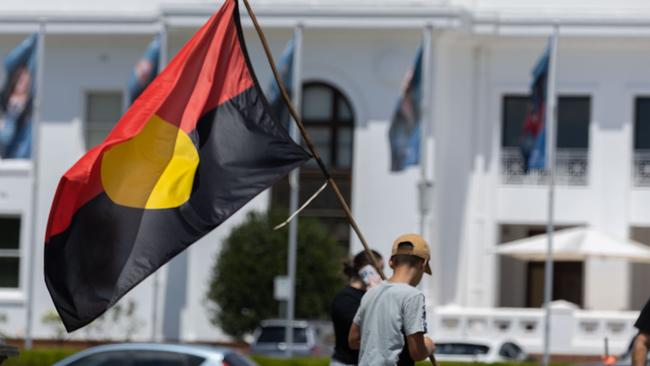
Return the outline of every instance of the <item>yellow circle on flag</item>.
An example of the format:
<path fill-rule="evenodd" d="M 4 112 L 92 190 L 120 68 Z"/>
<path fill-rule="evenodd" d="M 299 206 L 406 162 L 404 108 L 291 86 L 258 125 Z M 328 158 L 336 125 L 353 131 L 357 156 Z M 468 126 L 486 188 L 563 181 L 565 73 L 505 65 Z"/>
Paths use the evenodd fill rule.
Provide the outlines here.
<path fill-rule="evenodd" d="M 187 201 L 191 194 L 194 178 L 199 162 L 198 152 L 189 136 L 179 128 L 154 115 L 137 135 L 129 140 L 112 147 L 103 154 L 101 169 L 101 180 L 104 190 L 113 202 L 124 206 L 136 208 L 159 209 L 178 207 Z"/>

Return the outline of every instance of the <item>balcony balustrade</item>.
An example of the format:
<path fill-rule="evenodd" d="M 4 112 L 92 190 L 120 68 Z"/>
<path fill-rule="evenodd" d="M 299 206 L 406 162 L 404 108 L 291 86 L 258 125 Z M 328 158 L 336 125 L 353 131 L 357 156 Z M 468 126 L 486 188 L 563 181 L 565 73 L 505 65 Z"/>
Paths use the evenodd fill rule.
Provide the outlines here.
<path fill-rule="evenodd" d="M 650 150 L 635 150 L 634 155 L 633 178 L 634 185 L 638 187 L 650 187 Z"/>
<path fill-rule="evenodd" d="M 558 185 L 583 186 L 588 184 L 588 149 L 558 149 L 556 152 L 556 178 L 555 182 Z M 544 170 L 533 169 L 526 172 L 524 168 L 524 163 L 523 156 L 519 148 L 507 147 L 509 148 L 502 148 L 501 157 L 502 183 L 510 185 L 541 185 L 546 184 L 548 173 Z M 650 151 L 648 153 L 648 185 L 650 185 Z"/>

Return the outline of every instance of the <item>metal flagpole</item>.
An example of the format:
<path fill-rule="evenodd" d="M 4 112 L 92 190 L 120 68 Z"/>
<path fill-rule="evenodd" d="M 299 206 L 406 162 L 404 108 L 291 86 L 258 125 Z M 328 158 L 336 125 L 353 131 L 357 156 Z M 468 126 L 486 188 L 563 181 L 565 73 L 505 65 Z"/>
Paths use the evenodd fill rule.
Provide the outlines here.
<path fill-rule="evenodd" d="M 152 290 L 153 294 L 152 299 L 152 313 L 151 341 L 154 342 L 157 340 L 158 326 L 158 308 L 160 285 L 160 275 L 157 270 L 153 275 L 153 281 Z M 159 35 L 160 39 L 159 62 L 158 73 L 159 75 L 167 64 L 168 44 L 167 25 L 164 16 L 160 19 L 161 27 Z"/>
<path fill-rule="evenodd" d="M 418 184 L 419 194 L 420 224 L 420 233 L 425 239 L 429 237 L 430 233 L 428 221 L 432 205 L 433 195 L 433 186 L 432 171 L 433 159 L 429 160 L 430 154 L 433 148 L 432 138 L 433 132 L 432 88 L 433 82 L 432 53 L 433 25 L 427 24 L 422 33 L 423 52 L 422 57 L 422 76 L 421 85 L 422 89 L 421 112 L 421 129 L 420 164 L 421 180 Z M 431 292 L 429 287 L 436 281 L 426 280 L 424 283 L 424 292 L 429 296 Z M 437 365 L 435 358 L 432 354 L 429 358 L 432 365 Z"/>
<path fill-rule="evenodd" d="M 298 217 L 295 218 L 289 222 L 288 255 L 288 265 L 289 293 L 287 305 L 287 322 L 285 331 L 286 347 L 286 353 L 287 357 L 292 357 L 293 353 L 293 325 L 295 314 L 295 290 L 298 224 Z M 301 109 L 302 77 L 302 42 L 303 24 L 298 24 L 294 30 L 293 41 L 292 79 L 293 101 L 295 107 L 299 112 Z M 289 213 L 297 211 L 299 204 L 299 181 L 300 169 L 296 168 L 289 174 L 290 196 Z M 294 123 L 289 124 L 289 131 L 292 138 L 298 143 L 300 143 L 300 132 Z"/>
<path fill-rule="evenodd" d="M 431 242 L 430 236 L 429 219 L 433 202 L 433 176 L 432 167 L 434 163 L 433 158 L 433 124 L 432 94 L 433 78 L 433 69 L 432 65 L 433 55 L 432 49 L 433 31 L 433 27 L 430 23 L 423 29 L 422 40 L 423 44 L 422 75 L 421 85 L 422 89 L 421 122 L 421 134 L 420 159 L 421 180 L 418 185 L 419 193 L 420 225 L 420 234 Z M 430 278 L 424 281 L 424 291 L 428 298 L 431 294 L 431 285 L 437 282 Z M 431 355 L 430 360 L 433 365 L 436 365 L 435 357 Z"/>
<path fill-rule="evenodd" d="M 548 366 L 550 361 L 551 306 L 551 302 L 553 297 L 553 250 L 554 216 L 554 206 L 555 184 L 556 164 L 555 151 L 556 145 L 555 141 L 556 127 L 556 71 L 557 45 L 559 29 L 557 23 L 553 29 L 553 34 L 551 38 L 548 73 L 547 78 L 547 92 L 545 116 L 546 124 L 546 154 L 548 173 L 548 218 L 546 231 L 548 240 L 545 267 L 544 295 L 545 307 L 544 342 L 543 365 Z"/>
<path fill-rule="evenodd" d="M 38 155 L 39 153 L 40 129 L 42 110 L 43 75 L 45 55 L 44 56 L 45 45 L 46 19 L 42 18 L 39 22 L 39 28 L 37 42 L 37 59 L 35 81 L 35 93 L 33 100 L 31 142 L 32 178 L 32 190 L 30 237 L 30 250 L 28 260 L 27 283 L 28 289 L 26 305 L 26 324 L 24 344 L 25 349 L 31 349 L 33 345 L 34 279 L 34 265 L 36 249 L 37 231 L 38 226 L 37 223 L 38 217 L 37 213 L 38 205 L 38 172 L 39 162 Z"/>
<path fill-rule="evenodd" d="M 431 24 L 427 24 L 422 33 L 422 84 L 421 117 L 420 166 L 421 179 L 418 183 L 420 220 L 420 234 L 425 238 L 429 238 L 430 231 L 428 225 L 428 221 L 432 205 L 432 192 L 433 186 L 431 169 L 430 166 L 434 163 L 430 158 L 430 154 L 432 146 L 433 112 L 431 107 L 432 91 L 432 49 L 433 27 Z M 425 287 L 425 291 L 429 294 L 429 287 L 431 282 L 426 280 Z"/>

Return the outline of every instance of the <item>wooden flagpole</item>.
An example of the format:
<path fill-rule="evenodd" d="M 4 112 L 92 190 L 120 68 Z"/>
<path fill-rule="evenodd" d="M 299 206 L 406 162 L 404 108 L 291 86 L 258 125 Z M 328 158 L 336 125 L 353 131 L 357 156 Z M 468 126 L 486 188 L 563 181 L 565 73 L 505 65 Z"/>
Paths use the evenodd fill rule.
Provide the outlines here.
<path fill-rule="evenodd" d="M 350 224 L 363 246 L 367 256 L 368 256 L 382 279 L 386 279 L 385 275 L 378 263 L 377 259 L 372 252 L 355 219 L 336 182 L 327 169 L 314 145 L 310 136 L 306 130 L 299 114 L 293 105 L 274 62 L 267 40 L 248 1 L 249 0 L 242 0 L 251 19 L 262 44 L 278 87 L 292 117 L 295 122 L 308 149 L 317 163 L 329 184 L 332 188 Z M 429 359 L 433 366 L 437 364 L 434 356 L 430 354 Z"/>
<path fill-rule="evenodd" d="M 381 278 L 385 280 L 386 278 L 378 263 L 377 259 L 369 248 L 368 244 L 351 212 L 351 211 L 336 182 L 325 165 L 314 145 L 310 136 L 307 132 L 300 116 L 293 105 L 274 62 L 272 55 L 265 36 L 249 3 L 248 0 L 242 0 L 245 6 L 263 46 L 264 50 L 278 87 L 291 115 L 295 122 L 307 147 L 324 175 L 329 185 L 333 190 L 341 206 L 345 213 L 346 217 L 357 236 L 361 242 L 367 255 L 375 267 Z"/>

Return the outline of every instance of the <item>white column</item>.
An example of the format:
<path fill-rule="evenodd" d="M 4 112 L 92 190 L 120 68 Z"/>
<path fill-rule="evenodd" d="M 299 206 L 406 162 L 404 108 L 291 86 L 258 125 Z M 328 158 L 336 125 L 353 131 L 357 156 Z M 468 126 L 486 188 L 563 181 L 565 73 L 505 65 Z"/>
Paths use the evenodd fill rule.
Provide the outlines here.
<path fill-rule="evenodd" d="M 592 115 L 590 127 L 589 156 L 589 184 L 592 190 L 594 209 L 589 223 L 597 229 L 615 238 L 628 238 L 630 234 L 629 221 L 629 197 L 632 184 L 631 180 L 633 156 L 633 120 L 621 121 L 624 116 L 632 113 L 624 110 L 634 108 L 629 94 L 623 91 L 624 85 L 617 84 L 610 87 L 595 89 L 591 100 Z M 584 273 L 584 303 L 586 308 L 597 310 L 627 310 L 630 300 L 629 291 L 645 291 L 645 289 L 635 289 L 631 287 L 629 262 L 610 259 L 590 259 L 585 262 Z"/>

